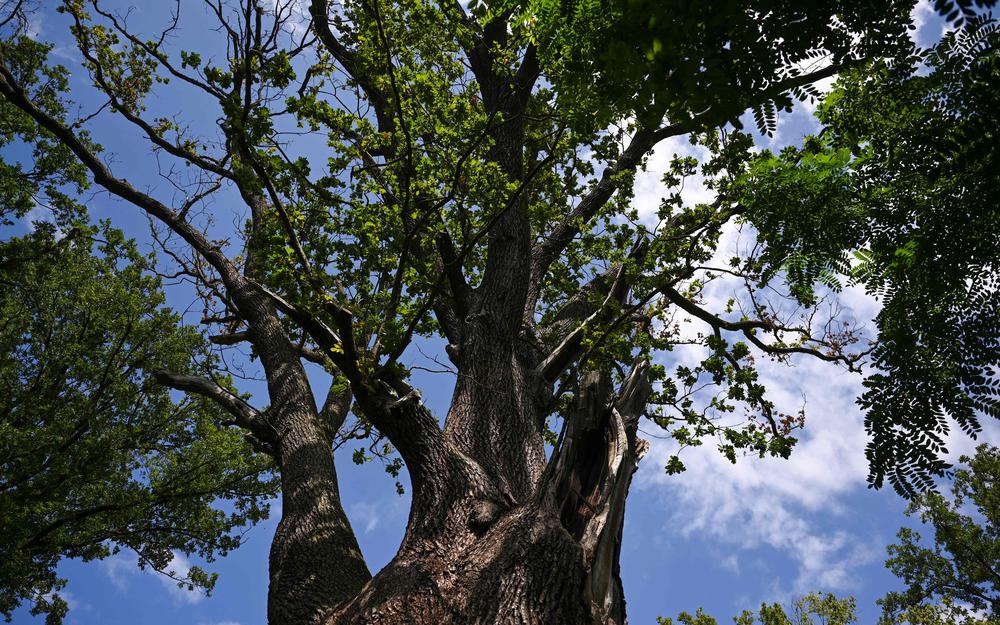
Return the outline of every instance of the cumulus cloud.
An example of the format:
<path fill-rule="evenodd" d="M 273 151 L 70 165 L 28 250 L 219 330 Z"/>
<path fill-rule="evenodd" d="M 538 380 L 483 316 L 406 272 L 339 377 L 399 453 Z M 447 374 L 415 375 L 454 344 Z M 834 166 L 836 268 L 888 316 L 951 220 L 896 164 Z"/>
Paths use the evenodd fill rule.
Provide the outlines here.
<path fill-rule="evenodd" d="M 38 223 L 54 223 L 55 219 L 51 210 L 45 207 L 40 205 L 36 202 L 34 207 L 29 210 L 20 221 L 30 233 L 35 232 Z M 56 237 L 61 238 L 64 234 L 61 229 L 56 228 Z"/>
<path fill-rule="evenodd" d="M 736 576 L 741 573 L 741 558 L 764 549 L 785 556 L 796 566 L 794 580 L 776 580 L 771 591 L 775 596 L 821 588 L 834 591 L 850 589 L 857 568 L 881 558 L 882 546 L 870 538 L 851 534 L 842 521 L 851 513 L 844 501 L 852 494 L 865 490 L 867 471 L 863 417 L 854 400 L 862 391 L 860 376 L 843 371 L 828 363 L 806 357 L 795 359 L 791 366 L 758 356 L 757 366 L 770 398 L 780 412 L 793 413 L 804 407 L 807 425 L 790 460 L 770 459 L 760 460 L 744 459 L 732 466 L 708 441 L 704 447 L 681 456 L 688 470 L 680 476 L 667 476 L 662 469 L 668 456 L 678 451 L 675 442 L 653 438 L 651 450 L 636 479 L 636 488 L 659 497 L 668 513 L 668 523 L 686 537 L 703 537 L 730 548 L 718 564 Z M 659 179 L 673 153 L 705 159 L 705 150 L 678 136 L 661 145 L 650 160 L 648 173 L 636 180 L 636 202 L 644 215 L 653 215 L 664 191 Z M 877 312 L 879 305 L 858 288 L 849 286 L 837 299 L 844 308 L 840 315 L 864 327 Z M 717 265 L 753 244 L 753 233 L 732 224 L 725 229 L 713 264 Z M 815 130 L 810 109 L 799 105 L 770 144 L 776 146 Z M 738 290 L 738 283 L 721 279 L 709 284 L 702 294 L 707 308 L 718 313 Z M 700 176 L 688 181 L 683 193 L 688 204 L 713 201 Z M 694 350 L 672 352 L 670 364 L 696 364 L 701 358 Z M 697 322 L 682 325 L 685 335 L 708 331 Z"/>
<path fill-rule="evenodd" d="M 187 559 L 180 552 L 173 552 L 173 558 L 165 570 L 166 575 L 157 575 L 157 579 L 162 583 L 176 604 L 196 604 L 202 601 L 205 596 L 200 590 L 191 591 L 186 588 L 179 587 L 176 579 L 188 579 L 190 571 L 190 565 Z"/>
<path fill-rule="evenodd" d="M 788 364 L 776 362 L 758 354 L 756 364 L 769 398 L 780 412 L 793 413 L 803 406 L 807 423 L 789 460 L 744 458 L 733 466 L 707 442 L 703 448 L 684 452 L 681 457 L 688 470 L 679 476 L 667 476 L 662 469 L 668 457 L 678 451 L 675 442 L 652 437 L 651 451 L 640 467 L 635 488 L 662 501 L 669 527 L 686 538 L 703 538 L 725 547 L 718 566 L 735 575 L 742 574 L 741 560 L 777 556 L 789 559 L 796 571 L 790 579 L 775 579 L 769 593 L 780 599 L 814 590 L 854 591 L 862 568 L 884 558 L 884 537 L 861 532 L 852 521 L 853 506 L 866 491 L 868 467 L 863 451 L 869 439 L 864 429 L 864 415 L 855 400 L 863 391 L 862 376 L 810 357 L 793 358 Z M 850 285 L 836 295 L 841 320 L 849 320 L 867 336 L 874 334 L 873 320 L 881 305 L 860 287 Z M 753 233 L 732 226 L 723 231 L 715 264 L 753 244 Z M 729 298 L 738 295 L 738 283 L 721 279 L 709 284 L 703 292 L 705 308 L 719 313 Z M 951 461 L 971 452 L 976 443 L 954 428 L 946 443 Z M 701 357 L 695 350 L 677 350 L 664 365 L 697 364 Z M 996 440 L 1000 428 L 994 421 L 983 422 L 985 440 Z M 690 336 L 708 329 L 697 321 L 682 325 L 682 336 Z"/>
<path fill-rule="evenodd" d="M 132 554 L 120 553 L 101 561 L 101 566 L 112 585 L 120 592 L 127 590 L 129 583 L 129 579 L 138 572 L 138 559 Z"/>
<path fill-rule="evenodd" d="M 915 27 L 911 34 L 912 41 L 919 46 L 929 47 L 937 43 L 943 35 L 954 29 L 934 8 L 931 0 L 920 0 L 914 7 L 911 13 L 911 18 Z"/>
<path fill-rule="evenodd" d="M 691 145 L 687 135 L 671 137 L 658 144 L 648 159 L 646 171 L 637 173 L 634 186 L 634 203 L 643 222 L 654 227 L 657 220 L 656 214 L 661 200 L 669 190 L 664 188 L 661 179 L 672 158 L 693 156 L 703 163 L 708 156 L 708 150 L 702 146 Z M 687 202 L 692 204 L 703 203 L 711 203 L 715 198 L 715 194 L 704 186 L 704 176 L 699 172 L 684 181 L 684 186 L 680 191 Z"/>
<path fill-rule="evenodd" d="M 860 378 L 833 370 L 828 363 L 802 360 L 793 369 L 777 364 L 762 364 L 760 368 L 773 400 L 778 407 L 797 406 L 806 397 L 807 426 L 790 460 L 742 460 L 734 465 L 707 447 L 682 456 L 688 470 L 679 477 L 666 476 L 662 468 L 668 455 L 676 452 L 676 445 L 656 439 L 637 477 L 637 488 L 655 492 L 674 510 L 670 523 L 686 536 L 703 536 L 738 549 L 722 563 L 728 570 L 739 573 L 738 553 L 765 548 L 784 554 L 795 563 L 798 573 L 789 591 L 802 592 L 817 588 L 836 590 L 850 589 L 854 568 L 878 559 L 882 547 L 841 529 L 828 529 L 823 520 L 846 517 L 850 512 L 843 503 L 845 496 L 864 489 L 867 470 L 863 451 L 866 440 L 861 414 L 853 402 L 860 391 Z"/>

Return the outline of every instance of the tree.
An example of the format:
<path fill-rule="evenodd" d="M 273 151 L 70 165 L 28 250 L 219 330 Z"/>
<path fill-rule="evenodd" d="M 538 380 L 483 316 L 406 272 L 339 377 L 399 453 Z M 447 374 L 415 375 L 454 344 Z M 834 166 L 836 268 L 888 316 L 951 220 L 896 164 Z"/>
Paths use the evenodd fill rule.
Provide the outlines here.
<path fill-rule="evenodd" d="M 856 611 L 856 600 L 852 597 L 841 599 L 830 593 L 811 593 L 792 600 L 789 611 L 779 603 L 762 603 L 757 613 L 746 610 L 732 620 L 738 625 L 753 625 L 758 622 L 762 625 L 849 625 L 857 622 Z M 717 625 L 717 621 L 700 609 L 693 615 L 684 611 L 679 615 L 677 620 L 680 625 Z M 658 625 L 673 625 L 673 619 L 657 617 Z"/>
<path fill-rule="evenodd" d="M 210 378 L 163 365 L 156 381 L 218 405 L 255 445 L 270 455 L 280 475 L 283 513 L 270 550 L 269 622 L 276 625 L 311 623 L 623 623 L 626 609 L 617 568 L 624 508 L 633 471 L 648 446 L 636 433 L 644 416 L 684 444 L 715 438 L 723 454 L 788 455 L 800 420 L 773 407 L 757 378 L 752 357 L 814 357 L 856 369 L 865 357 L 855 326 L 828 313 L 816 285 L 834 285 L 830 263 L 867 241 L 874 227 L 899 228 L 825 199 L 864 198 L 857 183 L 867 180 L 839 144 L 810 143 L 798 159 L 755 155 L 750 135 L 723 126 L 751 109 L 765 132 L 795 99 L 814 97 L 813 81 L 886 57 L 907 63 L 910 2 L 868 9 L 851 2 L 812 2 L 808 8 L 764 1 L 699 8 L 687 2 L 475 3 L 365 0 L 338 5 L 312 0 L 301 16 L 294 1 L 177 3 L 160 32 L 136 31 L 125 13 L 98 1 L 66 0 L 58 4 L 89 84 L 67 101 L 67 71 L 48 60 L 51 49 L 16 30 L 26 2 L 7 0 L 0 63 L 0 103 L 6 142 L 29 154 L 30 168 L 10 157 L 0 190 L 26 207 L 39 200 L 61 213 L 74 211 L 78 188 L 91 184 L 151 218 L 167 271 L 192 283 L 203 304 L 205 329 L 216 346 L 247 345 L 267 381 L 267 398 L 236 402 Z M 395 559 L 372 576 L 339 499 L 332 449 L 355 435 L 388 443 L 406 465 L 413 496 L 407 530 Z M 692 135 L 712 153 L 699 169 L 718 196 L 712 204 L 687 205 L 676 189 L 700 167 L 689 159 L 675 159 L 663 182 L 670 189 L 652 223 L 633 206 L 632 181 L 651 150 L 667 138 Z M 430 414 L 401 361 L 413 341 L 441 341 L 457 379 L 447 415 Z M 101 132 L 143 137 L 152 152 L 147 180 L 102 157 Z M 736 221 L 758 229 L 761 246 L 723 268 L 711 262 L 724 226 Z M 705 297 L 707 283 L 733 275 L 745 290 L 740 298 L 717 307 Z M 701 364 L 668 369 L 653 357 L 693 343 Z M 318 408 L 304 362 L 329 373 L 324 403 Z M 192 49 L 178 38 L 182 26 L 199 29 Z M 708 332 L 681 331 L 685 317 Z M 801 67 L 817 57 L 829 63 L 811 71 Z M 177 113 L 178 98 L 201 119 Z M 930 470 L 940 450 L 930 442 Z"/>
<path fill-rule="evenodd" d="M 925 493 L 911 502 L 906 514 L 917 516 L 934 530 L 934 548 L 923 547 L 919 532 L 903 527 L 898 534 L 899 543 L 889 547 L 888 567 L 906 586 L 903 591 L 890 592 L 881 600 L 884 623 L 925 622 L 942 622 L 973 625 L 996 622 L 1000 617 L 1000 499 L 996 486 L 1000 478 L 1000 449 L 981 444 L 972 458 L 963 457 L 961 462 L 969 464 L 967 468 L 956 471 L 950 500 L 937 493 Z"/>
<path fill-rule="evenodd" d="M 191 328 L 179 327 L 177 316 L 164 308 L 158 280 L 147 273 L 149 263 L 116 230 L 79 227 L 60 239 L 53 227 L 40 224 L 32 235 L 13 239 L 0 246 L 0 442 L 0 609 L 7 617 L 24 599 L 32 600 L 34 613 L 46 612 L 55 623 L 68 608 L 56 592 L 65 582 L 57 577 L 55 566 L 63 556 L 97 560 L 127 548 L 138 554 L 141 566 L 166 572 L 175 551 L 212 558 L 241 544 L 240 527 L 263 519 L 276 488 L 268 455 L 254 452 L 241 433 L 223 426 L 218 405 L 202 398 L 173 402 L 167 388 L 155 383 L 152 372 L 166 367 L 188 376 L 198 371 L 191 357 L 202 350 L 203 339 Z M 216 577 L 195 567 L 177 582 L 210 590 Z M 235 406 L 243 401 L 217 384 L 216 390 Z M 228 510 L 212 505 L 226 500 Z"/>

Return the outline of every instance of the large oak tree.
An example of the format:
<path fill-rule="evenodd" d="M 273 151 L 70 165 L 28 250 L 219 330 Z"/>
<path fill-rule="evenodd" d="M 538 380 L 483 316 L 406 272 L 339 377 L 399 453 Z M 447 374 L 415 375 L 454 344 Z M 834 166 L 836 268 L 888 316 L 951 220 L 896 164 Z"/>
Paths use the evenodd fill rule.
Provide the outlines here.
<path fill-rule="evenodd" d="M 64 0 L 46 24 L 65 23 L 87 78 L 80 91 L 68 95 L 66 71 L 49 61 L 51 46 L 22 35 L 28 1 L 5 1 L 0 59 L 0 116 L 5 143 L 23 156 L 5 160 L 0 194 L 22 214 L 39 201 L 61 214 L 76 211 L 77 187 L 90 184 L 150 218 L 166 273 L 192 284 L 204 307 L 203 323 L 214 345 L 246 347 L 266 378 L 267 396 L 244 401 L 214 381 L 223 359 L 201 359 L 204 377 L 166 367 L 154 371 L 160 384 L 216 403 L 280 473 L 282 513 L 270 552 L 269 623 L 624 623 L 625 605 L 618 568 L 625 503 L 633 471 L 649 445 L 638 436 L 639 419 L 647 419 L 685 445 L 715 438 L 722 453 L 789 454 L 800 422 L 767 400 L 752 359 L 811 357 L 856 370 L 871 351 L 857 328 L 826 305 L 841 273 L 887 295 L 929 292 L 905 272 L 925 239 L 906 236 L 949 201 L 967 197 L 970 181 L 944 170 L 930 192 L 894 204 L 883 202 L 900 161 L 874 149 L 880 126 L 858 124 L 866 102 L 827 110 L 828 132 L 778 156 L 754 152 L 750 136 L 733 128 L 748 110 L 765 132 L 795 100 L 817 97 L 813 82 L 842 73 L 865 95 L 870 66 L 906 83 L 917 61 L 907 35 L 912 3 L 787 2 L 510 2 L 209 0 L 171 3 L 158 30 L 111 2 Z M 996 411 L 996 393 L 959 376 L 937 387 L 919 384 L 921 417 L 879 409 L 885 381 L 872 380 L 873 482 L 887 476 L 904 492 L 942 470 L 939 442 L 950 414 L 975 432 L 977 411 Z M 413 496 L 405 535 L 393 561 L 372 575 L 341 504 L 333 455 L 345 438 L 362 436 L 388 444 L 406 466 Z M 414 343 L 440 341 L 455 372 L 454 396 L 446 414 L 431 414 L 401 361 Z M 709 150 L 707 161 L 673 160 L 655 216 L 633 205 L 633 179 L 658 143 L 689 134 Z M 995 220 L 983 219 L 967 263 L 953 266 L 943 315 L 990 308 L 995 281 L 962 299 L 967 277 L 995 271 Z M 110 128 L 148 143 L 148 177 L 102 156 L 100 133 Z M 956 79 L 995 69 L 987 23 L 974 19 Z M 720 236 L 730 223 L 757 229 L 756 244 L 721 267 L 715 259 Z M 951 110 L 949 95 L 916 90 L 901 112 Z M 712 203 L 689 205 L 678 189 L 699 172 L 717 197 Z M 735 280 L 741 293 L 727 304 L 707 297 L 706 285 L 722 276 Z M 691 348 L 699 365 L 665 367 L 661 355 Z M 978 375 L 996 360 L 980 349 L 958 374 Z M 977 346 L 996 339 L 995 325 L 968 326 Z M 312 388 L 304 363 L 327 370 L 328 388 Z M 892 363 L 898 332 L 873 357 Z M 956 410 L 947 399 L 975 396 Z M 933 348 L 924 375 L 935 373 Z M 960 111 L 945 120 L 977 119 Z M 860 249 L 860 271 L 848 261 Z"/>

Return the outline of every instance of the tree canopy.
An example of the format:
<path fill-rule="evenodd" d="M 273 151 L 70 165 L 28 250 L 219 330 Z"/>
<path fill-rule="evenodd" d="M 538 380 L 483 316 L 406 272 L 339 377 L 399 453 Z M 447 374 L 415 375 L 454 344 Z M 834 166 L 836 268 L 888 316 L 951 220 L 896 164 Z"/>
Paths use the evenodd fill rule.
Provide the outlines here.
<path fill-rule="evenodd" d="M 165 368 L 188 374 L 198 371 L 192 356 L 203 352 L 202 338 L 190 328 L 179 327 L 177 315 L 164 308 L 158 279 L 148 274 L 149 264 L 115 229 L 78 228 L 60 240 L 52 228 L 41 225 L 32 235 L 10 239 L 0 247 L 0 489 L 0 610 L 6 616 L 25 599 L 56 621 L 67 609 L 57 592 L 63 582 L 55 572 L 60 558 L 99 559 L 129 548 L 139 555 L 141 566 L 165 571 L 175 551 L 214 559 L 241 544 L 240 528 L 262 519 L 276 490 L 268 457 L 254 451 L 239 432 L 225 427 L 217 406 L 203 398 L 173 400 L 168 389 L 154 381 L 153 372 Z M 179 582 L 211 589 L 215 577 L 195 568 Z"/>
<path fill-rule="evenodd" d="M 919 532 L 910 528 L 902 528 L 898 534 L 899 544 L 890 546 L 887 566 L 905 585 L 904 590 L 891 592 L 882 600 L 884 623 L 948 622 L 958 625 L 973 625 L 996 622 L 1000 617 L 1000 502 L 997 485 L 1000 480 L 1000 449 L 985 444 L 978 447 L 974 456 L 961 458 L 968 465 L 956 471 L 950 497 L 931 492 L 923 494 L 911 502 L 907 513 L 917 517 L 933 531 L 933 546 L 924 546 Z"/>
<path fill-rule="evenodd" d="M 638 436 L 640 419 L 686 446 L 712 441 L 727 458 L 790 454 L 804 415 L 771 402 L 755 368 L 756 359 L 816 358 L 854 371 L 873 365 L 861 403 L 869 418 L 871 479 L 912 495 L 942 473 L 949 420 L 975 434 L 980 414 L 998 416 L 998 236 L 996 177 L 997 26 L 966 3 L 938 3 L 961 27 L 931 51 L 915 50 L 908 34 L 913 2 L 586 2 L 254 1 L 183 2 L 152 8 L 139 24 L 126 8 L 99 0 L 62 0 L 46 19 L 64 28 L 60 39 L 43 43 L 26 31 L 31 1 L 0 2 L 0 141 L 4 147 L 0 184 L 3 216 L 23 217 L 40 205 L 53 213 L 57 230 L 9 242 L 12 258 L 40 309 L 11 309 L 14 352 L 3 383 L 23 394 L 33 374 L 53 372 L 55 410 L 39 414 L 20 394 L 8 427 L 25 442 L 3 469 L 17 481 L 51 465 L 52 449 L 74 470 L 92 450 L 109 448 L 107 466 L 51 492 L 12 516 L 20 555 L 41 523 L 57 524 L 32 564 L 40 582 L 16 581 L 4 608 L 29 596 L 47 602 L 57 553 L 94 559 L 128 546 L 158 568 L 174 549 L 210 556 L 235 546 L 234 528 L 261 517 L 272 465 L 280 478 L 282 516 L 270 553 L 269 621 L 274 624 L 391 622 L 499 622 L 521 611 L 533 622 L 623 623 L 625 604 L 617 567 L 625 503 L 632 475 L 649 444 Z M 406 466 L 413 496 L 406 534 L 394 561 L 372 576 L 341 503 L 333 453 L 357 437 Z M 147 261 L 110 229 L 88 230 L 82 206 L 93 188 L 150 220 L 156 259 Z M 740 120 L 746 110 L 766 135 L 794 102 L 818 100 L 821 132 L 777 154 L 758 150 Z M 456 383 L 448 414 L 432 414 L 414 383 L 407 357 L 423 345 L 440 345 Z M 658 208 L 638 205 L 633 182 L 658 144 L 689 136 L 709 157 L 672 159 Z M 862 285 L 885 302 L 873 336 L 836 307 L 836 293 L 848 282 Z M 152 273 L 181 281 L 200 312 L 201 328 L 179 327 Z M 242 397 L 230 380 L 244 365 L 261 373 L 267 393 Z M 727 259 L 719 241 L 743 227 L 753 244 Z M 693 203 L 680 190 L 694 176 L 702 176 L 714 199 Z M 104 505 L 116 513 L 93 525 L 60 520 Z M 106 415 L 77 407 L 102 398 L 102 376 L 115 380 Z M 144 146 L 124 164 L 112 157 L 130 141 Z M 834 92 L 823 98 L 812 83 L 839 75 Z M 46 349 L 45 335 L 65 331 L 60 352 Z M 307 373 L 307 365 L 326 372 L 321 389 Z M 72 45 L 71 70 L 56 52 Z M 141 533 L 162 519 L 171 531 Z M 212 504 L 218 496 L 232 500 L 224 513 Z"/>
<path fill-rule="evenodd" d="M 756 157 L 742 185 L 749 219 L 768 246 L 761 255 L 763 276 L 784 270 L 799 301 L 812 302 L 814 285 L 839 286 L 841 279 L 863 284 L 883 305 L 876 320 L 878 333 L 860 406 L 866 411 L 872 484 L 879 487 L 887 476 L 898 491 L 910 495 L 927 488 L 948 467 L 941 457 L 950 418 L 969 435 L 980 431 L 979 415 L 1000 416 L 1000 305 L 1000 214 L 997 209 L 1000 190 L 995 172 L 1000 84 L 997 24 L 988 18 L 973 18 L 961 30 L 950 32 L 933 48 L 905 61 L 879 62 L 842 75 L 817 112 L 822 129 L 818 137 L 806 139 L 802 147 Z"/>

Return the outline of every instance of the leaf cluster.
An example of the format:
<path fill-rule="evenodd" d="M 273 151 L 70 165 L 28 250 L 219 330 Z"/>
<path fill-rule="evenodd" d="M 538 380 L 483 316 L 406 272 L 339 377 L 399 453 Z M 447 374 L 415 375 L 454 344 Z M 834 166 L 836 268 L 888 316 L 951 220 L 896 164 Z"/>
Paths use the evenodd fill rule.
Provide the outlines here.
<path fill-rule="evenodd" d="M 866 452 L 871 465 L 870 483 L 878 488 L 887 477 L 896 490 L 909 495 L 932 485 L 934 476 L 946 470 L 944 442 L 951 420 L 970 436 L 979 431 L 979 415 L 1000 416 L 1000 380 L 997 375 L 1000 334 L 1000 214 L 996 211 L 999 189 L 996 175 L 999 90 L 998 24 L 987 15 L 973 19 L 919 56 L 920 72 L 914 64 L 879 62 L 862 70 L 845 73 L 817 111 L 823 133 L 777 155 L 765 152 L 754 159 L 734 189 L 747 209 L 742 217 L 756 228 L 763 250 L 757 260 L 762 279 L 783 274 L 793 295 L 804 305 L 815 301 L 818 288 L 839 290 L 844 282 L 860 284 L 881 300 L 877 342 L 872 353 L 873 372 L 866 380 L 860 404 L 867 412 L 866 427 L 872 438 Z"/>

